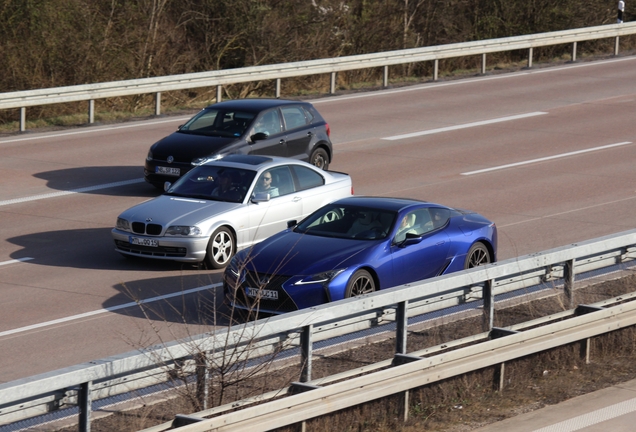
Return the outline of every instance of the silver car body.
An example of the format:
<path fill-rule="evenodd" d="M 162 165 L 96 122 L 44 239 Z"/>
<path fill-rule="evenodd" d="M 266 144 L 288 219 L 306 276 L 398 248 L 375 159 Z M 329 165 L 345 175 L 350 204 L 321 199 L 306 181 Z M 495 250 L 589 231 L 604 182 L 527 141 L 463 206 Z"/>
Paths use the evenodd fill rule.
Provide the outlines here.
<path fill-rule="evenodd" d="M 350 176 L 344 173 L 325 171 L 299 160 L 277 157 L 232 155 L 219 160 L 208 162 L 188 173 L 174 185 L 176 191 L 183 182 L 205 181 L 207 177 L 197 177 L 197 173 L 209 166 L 215 169 L 239 169 L 243 172 L 255 172 L 251 183 L 245 186 L 245 196 L 238 202 L 227 202 L 201 196 L 180 196 L 170 193 L 170 188 L 167 193 L 126 210 L 119 216 L 117 225 L 112 231 L 117 251 L 125 255 L 196 263 L 209 260 L 211 237 L 223 226 L 231 232 L 231 256 L 209 262 L 213 268 L 222 268 L 234 253 L 287 228 L 288 221 L 295 220 L 299 221 L 312 212 L 326 204 L 352 194 L 352 185 Z M 286 166 L 290 172 L 303 172 L 307 169 L 323 178 L 322 184 L 302 190 L 297 174 L 290 176 L 288 187 L 277 196 L 257 192 L 257 184 L 265 172 L 287 172 Z M 197 234 L 183 235 L 165 234 L 169 227 L 187 227 Z"/>

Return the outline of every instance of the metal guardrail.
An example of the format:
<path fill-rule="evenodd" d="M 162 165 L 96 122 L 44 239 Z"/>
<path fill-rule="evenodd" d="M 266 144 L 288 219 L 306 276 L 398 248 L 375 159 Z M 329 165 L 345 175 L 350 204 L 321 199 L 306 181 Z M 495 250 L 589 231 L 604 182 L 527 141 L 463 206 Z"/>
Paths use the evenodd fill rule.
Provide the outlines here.
<path fill-rule="evenodd" d="M 173 365 L 191 362 L 195 371 L 195 357 L 203 352 L 210 363 L 221 362 L 231 355 L 233 361 L 243 361 L 280 352 L 281 347 L 301 347 L 302 382 L 311 382 L 312 350 L 316 342 L 370 328 L 375 328 L 384 323 L 396 322 L 396 354 L 406 354 L 406 337 L 409 317 L 479 300 L 483 300 L 486 329 L 493 329 L 495 296 L 559 279 L 563 280 L 566 296 L 573 305 L 572 288 L 577 274 L 628 262 L 636 259 L 636 229 L 621 233 L 463 271 L 354 298 L 211 332 L 161 346 L 156 346 L 5 383 L 0 385 L 0 424 L 6 424 L 35 415 L 58 410 L 64 406 L 78 404 L 80 408 L 80 431 L 90 430 L 91 401 L 141 388 L 159 382 L 167 382 Z"/>
<path fill-rule="evenodd" d="M 607 302 L 583 306 L 551 318 L 552 323 L 534 329 L 535 322 L 522 324 L 529 330 L 522 331 L 521 325 L 493 330 L 473 337 L 447 343 L 433 349 L 436 353 L 428 349 L 404 355 L 396 355 L 394 359 L 369 366 L 363 371 L 356 371 L 356 376 L 344 380 L 340 377 L 332 377 L 305 383 L 300 386 L 296 383 L 288 388 L 272 392 L 270 402 L 251 400 L 252 406 L 236 410 L 237 403 L 223 407 L 228 413 L 207 419 L 203 417 L 213 415 L 219 408 L 182 417 L 177 420 L 143 430 L 142 432 L 160 432 L 177 429 L 181 432 L 226 431 L 262 432 L 291 425 L 357 405 L 401 393 L 408 399 L 408 391 L 420 387 L 484 368 L 501 365 L 500 382 L 504 380 L 502 364 L 516 359 L 579 341 L 586 341 L 592 337 L 636 325 L 636 301 L 622 303 L 625 297 L 612 299 L 618 304 L 611 307 L 603 307 Z M 462 345 L 466 343 L 474 343 L 469 346 L 448 351 L 451 345 Z M 404 418 L 408 418 L 408 403 L 404 403 Z M 564 315 L 569 315 L 569 319 L 564 320 Z"/>
<path fill-rule="evenodd" d="M 426 61 L 434 61 L 433 80 L 438 80 L 439 60 L 476 55 L 482 55 L 481 73 L 486 73 L 486 55 L 489 53 L 528 49 L 528 67 L 532 66 L 533 48 L 572 43 L 572 61 L 576 60 L 578 42 L 608 38 L 615 38 L 614 55 L 619 53 L 619 37 L 636 33 L 636 22 L 631 22 L 536 34 L 392 51 L 369 54 L 268 65 L 167 76 L 12 92 L 0 93 L 0 109 L 20 108 L 20 131 L 25 131 L 26 107 L 81 101 L 89 101 L 88 114 L 89 123 L 94 123 L 94 103 L 96 99 L 155 93 L 155 114 L 160 115 L 161 92 L 217 86 L 216 100 L 220 102 L 223 85 L 257 81 L 275 80 L 276 84 L 275 97 L 280 97 L 281 79 L 318 74 L 331 74 L 330 93 L 335 93 L 337 72 L 378 67 L 383 67 L 383 86 L 388 87 L 389 66 Z"/>

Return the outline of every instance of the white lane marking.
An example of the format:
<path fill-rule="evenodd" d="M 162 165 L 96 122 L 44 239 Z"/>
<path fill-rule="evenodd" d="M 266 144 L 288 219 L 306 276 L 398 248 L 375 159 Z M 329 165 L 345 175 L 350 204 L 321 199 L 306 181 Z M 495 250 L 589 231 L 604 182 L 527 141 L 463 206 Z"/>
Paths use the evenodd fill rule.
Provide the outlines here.
<path fill-rule="evenodd" d="M 222 285 L 221 283 L 217 283 L 200 287 L 160 296 L 153 297 L 148 299 L 127 303 L 120 305 L 79 314 L 23 327 L 11 330 L 0 332 L 0 337 L 6 336 L 51 326 L 76 320 L 90 317 L 127 308 L 150 303 L 175 297 L 182 296 L 218 287 Z"/>
<path fill-rule="evenodd" d="M 621 142 L 618 143 L 587 149 L 571 152 L 525 161 L 504 165 L 489 168 L 473 171 L 461 173 L 461 174 L 466 176 L 471 175 L 498 170 L 504 169 L 512 167 L 524 165 L 556 159 L 596 151 L 632 144 L 632 142 Z"/>
<path fill-rule="evenodd" d="M 24 258 L 17 259 L 1 262 L 0 261 L 0 266 L 2 266 L 16 263 L 28 261 L 34 259 L 30 257 L 26 257 Z"/>
<path fill-rule="evenodd" d="M 525 223 L 532 222 L 539 220 L 561 216 L 567 214 L 574 213 L 590 209 L 601 207 L 605 207 L 609 205 L 636 199 L 636 197 L 628 197 L 608 202 L 598 203 L 594 205 L 584 207 L 561 212 L 543 216 L 530 218 L 522 221 L 511 223 L 504 225 L 497 225 L 498 228 L 508 227 Z"/>
<path fill-rule="evenodd" d="M 532 432 L 573 432 L 597 424 L 619 417 L 632 412 L 636 411 L 636 398 L 608 406 L 558 423 L 535 430 Z"/>
<path fill-rule="evenodd" d="M 370 97 L 375 97 L 422 90 L 431 90 L 443 87 L 468 84 L 476 82 L 480 82 L 493 80 L 517 78 L 527 75 L 549 73 L 566 71 L 583 67 L 601 66 L 609 63 L 636 60 L 636 57 L 628 57 L 624 58 L 599 61 L 573 65 L 555 66 L 536 70 L 522 70 L 498 75 L 461 79 L 448 82 L 440 81 L 432 81 L 426 84 L 409 86 L 398 89 L 371 91 L 367 93 L 353 95 L 326 97 L 318 99 L 306 99 L 313 104 L 330 103 Z"/>
<path fill-rule="evenodd" d="M 0 140 L 0 144 L 25 141 L 34 140 L 53 138 L 67 136 L 91 133 L 108 131 L 152 125 L 182 121 L 190 119 L 191 117 L 185 117 L 171 118 L 166 120 L 145 122 L 140 122 L 132 124 L 122 125 L 107 127 L 83 129 L 84 130 L 48 134 L 35 136 L 17 138 L 6 140 Z"/>
<path fill-rule="evenodd" d="M 382 138 L 384 140 L 397 140 L 426 135 L 441 133 L 451 131 L 480 126 L 510 121 L 526 118 L 548 114 L 547 112 L 533 112 L 510 116 L 475 122 L 463 124 L 440 128 L 428 130 L 393 136 Z"/>
<path fill-rule="evenodd" d="M 144 182 L 144 178 L 140 179 L 129 180 L 98 185 L 75 189 L 68 191 L 61 191 L 27 197 L 12 199 L 10 200 L 0 201 L 0 206 L 39 200 L 74 194 L 88 192 L 103 189 L 127 185 Z"/>

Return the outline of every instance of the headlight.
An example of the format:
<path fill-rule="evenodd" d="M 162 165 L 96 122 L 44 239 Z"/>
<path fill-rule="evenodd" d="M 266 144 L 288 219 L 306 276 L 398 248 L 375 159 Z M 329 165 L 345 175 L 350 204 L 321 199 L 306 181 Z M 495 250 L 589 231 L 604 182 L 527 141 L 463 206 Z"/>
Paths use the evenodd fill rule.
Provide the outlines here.
<path fill-rule="evenodd" d="M 299 281 L 294 283 L 294 285 L 299 285 L 317 283 L 325 283 L 329 282 L 346 269 L 338 269 L 336 270 L 332 270 L 315 274 L 304 278 Z"/>
<path fill-rule="evenodd" d="M 152 150 L 149 150 L 149 151 L 146 158 L 147 161 L 152 161 L 153 159 L 153 155 Z"/>
<path fill-rule="evenodd" d="M 116 225 L 116 229 L 129 232 L 130 230 L 130 224 L 128 220 L 121 218 L 118 217 L 117 220 Z"/>
<path fill-rule="evenodd" d="M 198 227 L 194 226 L 170 226 L 166 231 L 166 235 L 185 236 L 197 236 L 201 235 L 201 231 Z"/>

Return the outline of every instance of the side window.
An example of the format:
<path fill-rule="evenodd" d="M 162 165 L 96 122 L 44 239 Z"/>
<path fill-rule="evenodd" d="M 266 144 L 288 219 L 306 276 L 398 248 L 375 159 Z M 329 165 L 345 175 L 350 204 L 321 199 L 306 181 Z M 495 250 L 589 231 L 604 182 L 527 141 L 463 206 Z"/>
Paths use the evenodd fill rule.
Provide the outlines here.
<path fill-rule="evenodd" d="M 265 133 L 268 137 L 279 133 L 282 131 L 281 121 L 278 109 L 274 109 L 264 113 L 256 120 L 252 134 L 259 133 Z"/>
<path fill-rule="evenodd" d="M 304 190 L 324 185 L 325 182 L 322 176 L 316 172 L 306 167 L 295 165 L 293 165 L 292 168 L 295 174 L 299 184 L 299 190 Z"/>
<path fill-rule="evenodd" d="M 398 243 L 405 239 L 407 233 L 418 235 L 423 235 L 444 226 L 450 217 L 450 212 L 448 209 L 436 208 L 431 208 L 429 209 L 418 209 L 407 214 L 400 220 L 400 224 L 395 238 L 395 242 Z"/>
<path fill-rule="evenodd" d="M 290 194 L 295 192 L 295 189 L 293 180 L 292 175 L 288 166 L 281 166 L 268 171 L 272 177 L 272 187 L 276 189 L 279 196 Z"/>
<path fill-rule="evenodd" d="M 450 218 L 450 210 L 443 208 L 430 208 L 430 212 L 433 225 L 433 229 L 437 229 L 441 227 L 445 226 Z"/>
<path fill-rule="evenodd" d="M 307 121 L 304 110 L 300 107 L 289 106 L 281 108 L 282 114 L 285 122 L 286 130 L 290 130 L 307 125 Z"/>

